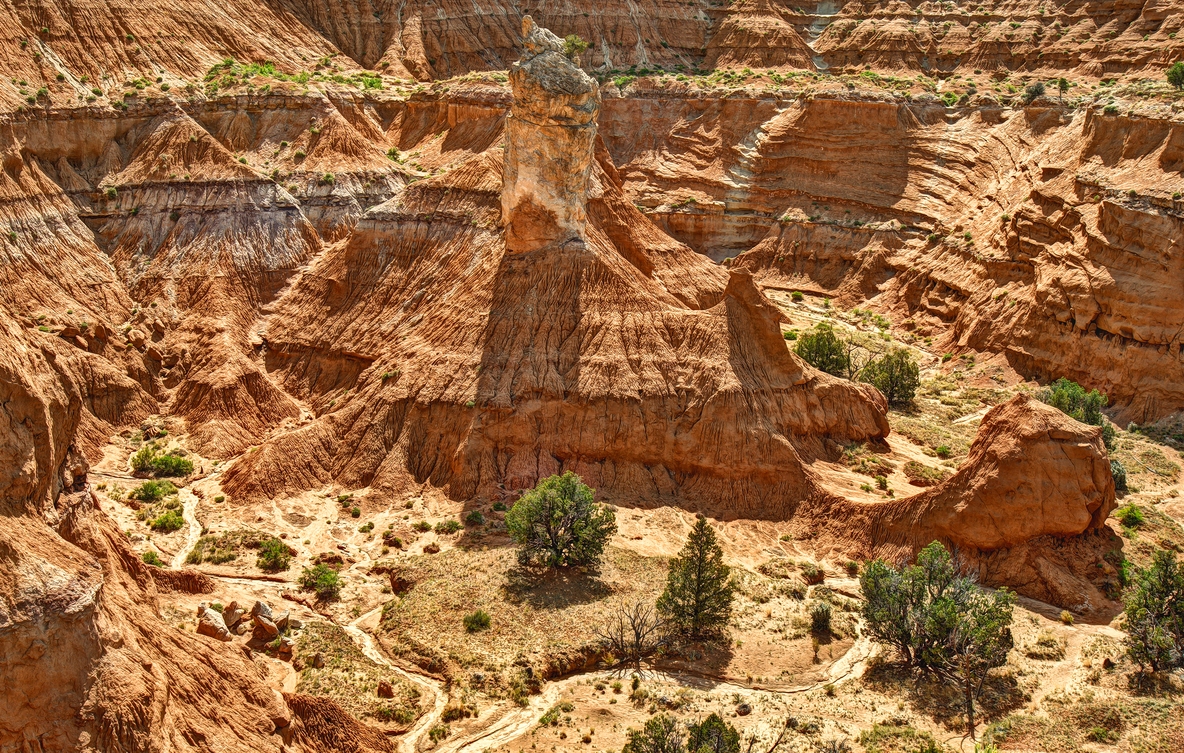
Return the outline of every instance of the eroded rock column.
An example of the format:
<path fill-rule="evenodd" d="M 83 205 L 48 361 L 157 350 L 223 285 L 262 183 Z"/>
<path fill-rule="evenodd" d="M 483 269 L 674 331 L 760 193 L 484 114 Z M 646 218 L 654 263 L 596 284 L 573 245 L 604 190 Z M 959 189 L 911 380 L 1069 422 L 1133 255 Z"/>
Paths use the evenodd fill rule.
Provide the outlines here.
<path fill-rule="evenodd" d="M 535 25 L 530 15 L 523 18 L 524 53 L 522 59 L 513 65 L 509 74 L 514 100 L 506 127 L 506 151 L 502 202 L 507 250 L 521 253 L 552 245 L 564 247 L 583 244 L 585 236 L 586 207 L 600 99 L 597 83 L 563 54 L 563 42 L 551 32 Z"/>

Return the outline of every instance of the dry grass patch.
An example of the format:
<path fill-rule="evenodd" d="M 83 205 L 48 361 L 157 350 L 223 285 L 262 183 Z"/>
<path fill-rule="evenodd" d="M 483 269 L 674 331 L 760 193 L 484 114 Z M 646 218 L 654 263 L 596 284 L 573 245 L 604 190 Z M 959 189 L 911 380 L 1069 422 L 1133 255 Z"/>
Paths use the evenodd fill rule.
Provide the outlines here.
<path fill-rule="evenodd" d="M 1154 552 L 1160 549 L 1166 549 L 1177 552 L 1184 552 L 1184 529 L 1173 519 L 1153 505 L 1142 502 L 1129 501 L 1114 512 L 1125 542 L 1122 552 L 1128 560 L 1136 566 L 1143 568 L 1149 566 Z"/>
<path fill-rule="evenodd" d="M 403 596 L 385 605 L 380 630 L 386 648 L 428 669 L 455 678 L 481 676 L 480 684 L 491 693 L 507 692 L 515 673 L 509 668 L 530 666 L 533 679 L 558 674 L 586 662 L 595 650 L 597 630 L 621 601 L 654 600 L 665 585 L 666 560 L 644 557 L 616 547 L 609 547 L 599 572 L 578 568 L 557 572 L 533 572 L 519 567 L 512 548 L 478 550 L 450 549 L 438 555 L 410 557 L 400 571 L 411 586 Z M 489 615 L 489 627 L 476 632 L 467 632 L 463 619 L 480 609 Z"/>
<path fill-rule="evenodd" d="M 194 565 L 205 563 L 222 564 L 236 560 L 243 551 L 250 550 L 257 551 L 263 542 L 275 538 L 269 534 L 258 531 L 244 529 L 226 532 L 221 534 L 211 534 L 200 537 L 186 558 L 186 563 Z"/>
<path fill-rule="evenodd" d="M 903 468 L 903 472 L 912 485 L 922 487 L 933 486 L 945 480 L 951 473 L 947 470 L 933 468 L 916 461 L 908 461 Z"/>
<path fill-rule="evenodd" d="M 859 741 L 867 753 L 943 753 L 949 749 L 935 740 L 929 732 L 919 730 L 906 724 L 884 723 L 886 724 L 876 724 L 869 730 L 861 731 Z"/>
<path fill-rule="evenodd" d="M 409 728 L 421 714 L 419 690 L 385 667 L 366 657 L 343 629 L 333 624 L 318 622 L 306 625 L 297 639 L 293 654 L 294 662 L 302 666 L 297 692 L 310 695 L 331 698 L 356 718 L 394 730 Z M 378 695 L 380 682 L 390 683 L 393 697 L 383 698 Z M 317 653 L 321 658 L 322 667 L 315 666 Z"/>
<path fill-rule="evenodd" d="M 960 424 L 954 424 L 939 416 L 927 415 L 927 410 L 923 409 L 918 415 L 908 414 L 897 411 L 889 411 L 889 420 L 892 430 L 910 439 L 913 443 L 924 447 L 930 455 L 938 456 L 939 448 L 948 448 L 948 456 L 952 458 L 964 458 L 978 428 L 978 422 L 970 421 Z"/>
<path fill-rule="evenodd" d="M 1180 698 L 1115 698 L 1087 692 L 1081 695 L 1056 694 L 1045 699 L 1045 714 L 1019 714 L 1009 717 L 993 727 L 991 733 L 1001 750 L 1037 750 L 1059 753 L 1112 748 L 1140 753 L 1166 753 L 1184 750 L 1184 720 L 1180 719 Z"/>

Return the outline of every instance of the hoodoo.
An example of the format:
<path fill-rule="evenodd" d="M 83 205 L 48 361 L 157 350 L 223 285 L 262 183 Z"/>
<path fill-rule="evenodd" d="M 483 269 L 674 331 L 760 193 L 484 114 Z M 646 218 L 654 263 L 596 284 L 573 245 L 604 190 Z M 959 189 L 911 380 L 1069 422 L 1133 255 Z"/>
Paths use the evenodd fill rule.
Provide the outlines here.
<path fill-rule="evenodd" d="M 506 143 L 503 192 L 502 197 L 506 249 L 512 252 L 526 252 L 551 244 L 582 247 L 586 240 L 587 200 L 593 169 L 600 99 L 598 83 L 563 54 L 564 42 L 549 31 L 537 26 L 528 14 L 522 24 L 524 56 L 511 66 L 509 77 L 514 99 L 506 123 Z"/>

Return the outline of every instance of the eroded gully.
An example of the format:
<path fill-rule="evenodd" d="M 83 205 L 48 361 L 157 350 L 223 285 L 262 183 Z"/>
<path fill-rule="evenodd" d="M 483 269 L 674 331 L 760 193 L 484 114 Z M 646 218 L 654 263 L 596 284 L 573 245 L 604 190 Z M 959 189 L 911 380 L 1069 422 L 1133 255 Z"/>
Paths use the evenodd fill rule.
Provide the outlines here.
<path fill-rule="evenodd" d="M 566 689 L 598 674 L 605 674 L 605 670 L 592 670 L 569 675 L 548 683 L 540 694 L 530 697 L 527 706 L 521 707 L 505 702 L 492 705 L 476 717 L 478 728 L 460 736 L 443 740 L 434 750 L 438 753 L 461 751 L 477 753 L 498 748 L 531 731 L 538 722 L 539 717 L 557 702 Z M 399 738 L 398 749 L 401 753 L 416 753 L 420 743 L 441 721 L 448 699 L 444 683 L 435 677 L 394 664 L 383 653 L 371 633 L 382 608 L 378 607 L 346 624 L 338 623 L 325 613 L 320 615 L 343 628 L 365 656 L 418 687 L 421 694 L 432 699 L 431 709 L 422 715 L 410 729 Z M 736 683 L 699 673 L 650 669 L 643 672 L 643 678 L 674 683 L 699 690 L 720 689 L 748 698 L 759 693 L 781 696 L 800 694 L 830 683 L 839 684 L 858 675 L 869 657 L 872 645 L 868 639 L 860 638 L 829 670 L 826 680 L 791 688 L 775 689 Z M 269 579 L 213 575 L 223 582 L 236 585 L 274 587 L 277 581 Z"/>

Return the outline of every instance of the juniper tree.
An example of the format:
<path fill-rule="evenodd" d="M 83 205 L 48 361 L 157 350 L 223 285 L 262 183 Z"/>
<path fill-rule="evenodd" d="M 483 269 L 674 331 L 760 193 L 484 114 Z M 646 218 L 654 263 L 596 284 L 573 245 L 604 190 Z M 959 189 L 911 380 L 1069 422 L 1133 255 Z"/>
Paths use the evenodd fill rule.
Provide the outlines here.
<path fill-rule="evenodd" d="M 1160 549 L 1154 554 L 1151 566 L 1138 572 L 1125 601 L 1126 625 L 1126 643 L 1128 655 L 1141 666 L 1148 667 L 1154 672 L 1184 663 L 1184 572 L 1180 569 L 1174 553 Z"/>
<path fill-rule="evenodd" d="M 713 529 L 704 517 L 700 515 L 679 555 L 670 563 L 666 588 L 658 601 L 658 612 L 674 627 L 693 638 L 701 638 L 722 629 L 730 619 L 735 587 L 731 579 L 730 568 L 723 563 L 723 554 Z"/>
<path fill-rule="evenodd" d="M 817 325 L 814 331 L 800 336 L 794 349 L 795 353 L 809 364 L 825 372 L 835 376 L 844 376 L 849 373 L 851 361 L 847 346 L 835 333 L 831 325 L 824 322 Z"/>
<path fill-rule="evenodd" d="M 974 733 L 975 704 L 982 692 L 990 669 L 1003 665 L 1012 646 L 1010 627 L 1015 597 L 1007 590 L 989 591 L 981 588 L 970 578 L 959 575 L 955 560 L 939 542 L 933 542 L 919 553 L 915 564 L 898 570 L 880 560 L 867 563 L 861 576 L 861 585 L 865 599 L 863 612 L 869 637 L 896 648 L 906 664 L 936 675 L 958 688 L 961 693 L 971 737 Z"/>
<path fill-rule="evenodd" d="M 594 563 L 599 561 L 608 542 L 616 531 L 615 515 L 611 510 L 594 502 L 594 491 L 582 482 L 574 472 L 569 471 L 542 480 L 532 489 L 523 494 L 505 516 L 506 526 L 515 542 L 520 546 L 518 556 L 520 563 L 527 565 L 539 565 L 552 568 Z"/>
<path fill-rule="evenodd" d="M 860 380 L 871 384 L 883 393 L 889 404 L 895 406 L 911 404 L 920 383 L 919 367 L 910 353 L 902 348 L 895 348 L 881 358 L 869 362 L 862 372 Z"/>

